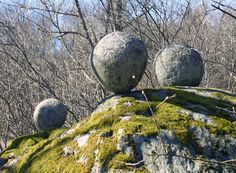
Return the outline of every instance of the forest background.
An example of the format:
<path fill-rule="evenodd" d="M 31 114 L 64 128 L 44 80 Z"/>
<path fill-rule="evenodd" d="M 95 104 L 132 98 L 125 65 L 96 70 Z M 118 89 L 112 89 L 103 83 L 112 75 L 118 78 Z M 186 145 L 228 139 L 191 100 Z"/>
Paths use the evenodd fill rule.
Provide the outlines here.
<path fill-rule="evenodd" d="M 70 126 L 88 116 L 95 107 L 97 103 L 110 94 L 99 84 L 90 67 L 89 57 L 93 49 L 99 40 L 107 34 L 114 31 L 124 31 L 134 34 L 145 42 L 149 55 L 148 65 L 140 85 L 144 88 L 159 88 L 154 72 L 153 63 L 155 56 L 160 49 L 169 44 L 188 44 L 199 51 L 204 61 L 205 69 L 205 74 L 200 86 L 223 89 L 236 93 L 236 6 L 235 1 L 183 0 L 59 0 L 8 0 L 0 2 L 0 142 L 0 150 L 4 148 L 8 140 L 21 135 L 32 133 L 36 131 L 32 118 L 35 106 L 45 98 L 56 98 L 64 102 L 69 110 L 69 114 L 65 126 Z"/>

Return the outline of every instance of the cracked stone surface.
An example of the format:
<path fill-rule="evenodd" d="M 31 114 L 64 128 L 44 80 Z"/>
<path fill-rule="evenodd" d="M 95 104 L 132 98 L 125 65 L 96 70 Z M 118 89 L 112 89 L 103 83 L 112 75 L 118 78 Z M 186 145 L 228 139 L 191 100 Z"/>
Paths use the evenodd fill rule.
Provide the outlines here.
<path fill-rule="evenodd" d="M 59 129 L 47 130 L 17 138 L 10 143 L 7 149 L 0 154 L 2 158 L 10 158 L 6 164 L 0 168 L 0 172 L 7 173 L 53 172 L 110 173 L 116 173 L 120 172 L 129 173 L 145 172 L 154 173 L 158 172 L 165 173 L 192 173 L 205 172 L 216 173 L 220 172 L 225 173 L 231 173 L 236 172 L 236 123 L 233 116 L 236 105 L 236 98 L 235 94 L 214 89 L 210 89 L 191 87 L 166 87 L 159 89 L 150 89 L 112 96 L 108 98 L 99 104 L 90 117 L 68 129 Z M 152 108 L 153 114 L 144 114 Z M 142 95 L 144 91 L 147 99 Z M 13 154 L 14 158 L 9 157 Z M 171 98 L 172 94 L 176 96 Z"/>

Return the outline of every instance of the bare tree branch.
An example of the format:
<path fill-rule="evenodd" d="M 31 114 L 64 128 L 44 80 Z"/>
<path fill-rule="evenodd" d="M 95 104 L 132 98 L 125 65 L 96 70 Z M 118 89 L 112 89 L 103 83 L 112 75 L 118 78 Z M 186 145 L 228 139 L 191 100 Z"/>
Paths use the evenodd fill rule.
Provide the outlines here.
<path fill-rule="evenodd" d="M 229 7 L 225 5 L 223 5 L 223 4 L 216 1 L 212 1 L 218 4 L 218 6 L 212 4 L 212 8 L 213 7 L 218 10 L 219 10 L 225 14 L 229 15 L 231 17 L 236 20 L 236 16 L 229 12 L 221 8 L 221 6 L 225 7 Z M 229 8 L 232 9 L 236 11 L 236 10 L 231 7 Z"/>
<path fill-rule="evenodd" d="M 89 33 L 89 31 L 83 15 L 81 10 L 79 0 L 75 0 L 75 2 L 79 16 L 82 22 L 83 28 L 84 29 L 87 40 L 88 40 L 91 47 L 93 50 L 94 44 Z"/>

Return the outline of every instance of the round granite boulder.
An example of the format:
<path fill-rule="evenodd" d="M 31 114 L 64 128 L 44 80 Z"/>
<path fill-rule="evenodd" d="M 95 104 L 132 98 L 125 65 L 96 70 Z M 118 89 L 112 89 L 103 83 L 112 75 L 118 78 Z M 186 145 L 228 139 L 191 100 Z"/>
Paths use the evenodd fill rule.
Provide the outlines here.
<path fill-rule="evenodd" d="M 137 38 L 132 35 L 122 32 L 117 31 L 107 35 L 99 41 L 95 48 L 91 57 L 91 65 L 94 72 L 101 84 L 110 91 L 116 93 L 124 93 L 128 92 L 134 88 L 138 84 L 142 77 L 146 67 L 148 58 L 148 54 L 146 48 L 144 44 L 141 40 Z"/>
<path fill-rule="evenodd" d="M 200 83 L 204 74 L 204 66 L 203 61 L 199 53 L 194 49 L 188 46 L 184 45 L 170 45 L 160 50 L 157 55 L 155 61 L 155 70 L 158 82 L 161 86 L 198 86 Z"/>
<path fill-rule="evenodd" d="M 66 119 L 68 111 L 65 105 L 60 101 L 56 99 L 50 98 L 51 99 L 47 99 L 39 103 L 36 108 L 33 115 L 33 120 L 36 126 L 39 130 L 43 130 L 53 128 L 57 128 L 61 127 L 64 123 Z"/>

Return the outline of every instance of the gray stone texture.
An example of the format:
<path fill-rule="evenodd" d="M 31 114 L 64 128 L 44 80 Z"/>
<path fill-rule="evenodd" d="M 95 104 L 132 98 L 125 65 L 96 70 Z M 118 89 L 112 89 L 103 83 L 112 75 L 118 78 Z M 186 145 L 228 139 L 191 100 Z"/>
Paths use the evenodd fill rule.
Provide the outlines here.
<path fill-rule="evenodd" d="M 221 106 L 230 110 L 234 107 L 236 107 L 235 94 L 220 90 L 185 86 L 183 87 L 173 87 L 154 90 L 150 90 L 136 91 L 111 97 L 100 104 L 91 117 L 56 136 L 45 137 L 35 140 L 38 136 L 37 134 L 18 138 L 12 141 L 8 149 L 3 152 L 4 158 L 10 158 L 7 156 L 14 156 L 13 160 L 3 161 L 3 171 L 12 170 L 15 172 L 18 170 L 26 170 L 25 172 L 36 169 L 42 172 L 50 167 L 52 162 L 59 163 L 54 165 L 61 172 L 74 172 L 77 167 L 79 172 L 104 173 L 133 173 L 138 172 L 161 173 L 236 173 L 235 158 L 236 160 L 236 143 L 235 120 L 230 117 L 230 112 L 220 113 L 217 107 Z M 144 116 L 137 114 L 137 110 L 145 110 L 148 101 L 153 109 L 163 109 L 156 112 L 154 116 Z M 166 119 L 167 122 L 162 122 L 156 118 L 163 115 L 176 117 L 173 119 Z M 161 108 L 159 103 L 167 97 L 176 94 L 176 97 L 164 101 Z M 60 149 L 59 153 L 53 157 L 47 157 L 55 153 L 55 147 Z M 62 164 L 67 159 L 67 163 L 71 162 L 74 167 Z M 140 96 L 145 92 L 149 101 Z M 27 152 L 19 153 L 28 148 Z M 38 165 L 32 169 L 33 164 Z M 144 120 L 148 123 L 142 124 Z M 187 123 L 185 127 L 184 122 Z M 34 159 L 28 159 L 30 157 Z"/>
<path fill-rule="evenodd" d="M 116 149 L 127 155 L 135 158 L 136 168 L 144 167 L 151 173 L 200 173 L 205 172 L 216 173 L 220 172 L 225 173 L 231 173 L 236 171 L 235 167 L 228 164 L 223 164 L 224 161 L 229 160 L 234 160 L 236 155 L 236 140 L 235 136 L 226 135 L 219 133 L 213 133 L 203 126 L 189 126 L 188 133 L 190 138 L 185 143 L 178 138 L 176 136 L 174 131 L 168 129 L 162 130 L 156 135 L 150 135 L 144 136 L 137 134 L 129 135 L 131 134 L 125 134 L 123 129 L 119 129 L 112 135 L 116 135 L 117 139 Z M 215 126 L 214 121 L 209 115 L 211 111 L 206 105 L 200 105 L 197 103 L 186 102 L 185 106 L 177 112 L 181 114 L 186 114 L 190 116 L 192 120 L 198 123 L 201 122 L 209 126 Z M 143 98 L 138 94 L 142 92 L 135 91 L 128 94 L 123 94 L 118 96 L 114 96 L 106 100 L 95 110 L 94 114 L 111 109 L 116 110 L 118 104 L 122 97 L 132 97 L 143 102 Z M 235 96 L 231 93 L 228 93 L 224 91 L 212 89 L 205 89 L 194 87 L 175 87 L 185 91 L 193 93 L 199 96 L 206 97 L 210 99 L 218 99 L 211 93 L 218 92 L 223 94 Z M 156 91 L 152 91 L 152 97 L 155 96 L 165 99 L 168 95 L 169 91 L 165 89 L 160 89 Z M 124 101 L 123 105 L 128 107 L 131 105 Z M 106 172 L 112 173 L 117 171 L 110 169 Z M 197 112 L 193 111 L 192 108 L 197 108 Z M 132 116 L 128 121 L 132 122 Z M 124 170 L 120 170 L 120 172 L 127 172 Z"/>
<path fill-rule="evenodd" d="M 39 103 L 36 108 L 33 115 L 33 120 L 38 130 L 44 130 L 52 128 L 57 128 L 61 127 L 64 123 L 66 119 L 68 111 L 67 110 L 66 106 L 60 101 L 56 99 L 50 98 L 51 99 L 47 99 Z"/>
<path fill-rule="evenodd" d="M 107 35 L 99 41 L 95 48 L 91 57 L 91 65 L 94 72 L 101 84 L 107 89 L 112 92 L 117 93 L 123 93 L 128 92 L 134 88 L 138 84 L 142 77 L 146 67 L 148 58 L 148 54 L 145 46 L 143 42 L 137 38 L 129 34 L 122 32 L 117 31 Z"/>
<path fill-rule="evenodd" d="M 155 62 L 155 70 L 158 82 L 160 86 L 198 86 L 200 83 L 204 74 L 204 67 L 202 59 L 199 53 L 194 49 L 188 46 L 184 45 L 171 45 L 166 47 L 159 51 L 156 57 Z"/>
<path fill-rule="evenodd" d="M 204 172 L 219 173 L 217 172 L 228 173 L 235 172 L 235 167 L 224 164 L 218 164 L 213 162 L 210 164 L 201 160 L 207 159 L 218 160 L 229 160 L 235 157 L 236 151 L 235 143 L 236 145 L 236 139 L 228 136 L 222 137 L 209 133 L 207 129 L 201 128 L 192 127 L 190 132 L 196 139 L 196 141 L 191 141 L 191 144 L 187 145 L 181 144 L 174 134 L 168 130 L 164 131 L 158 136 L 150 136 L 146 137 L 140 136 L 132 136 L 135 143 L 135 149 L 136 157 L 140 157 L 140 160 L 144 161 L 145 168 L 151 173 L 176 173 L 195 173 Z M 199 153 L 203 154 L 203 158 L 199 157 Z M 196 158 L 196 160 L 190 159 L 192 158 Z M 123 141 L 119 142 L 122 143 Z"/>

